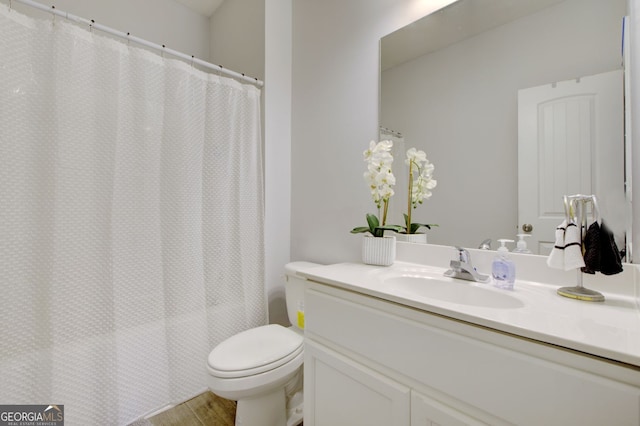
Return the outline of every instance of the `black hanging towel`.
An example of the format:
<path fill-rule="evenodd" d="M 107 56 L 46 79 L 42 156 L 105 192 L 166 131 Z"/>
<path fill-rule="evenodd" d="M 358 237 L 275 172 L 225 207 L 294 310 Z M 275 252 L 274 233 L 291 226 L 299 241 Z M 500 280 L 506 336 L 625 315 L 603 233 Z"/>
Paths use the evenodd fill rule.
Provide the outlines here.
<path fill-rule="evenodd" d="M 592 274 L 601 270 L 601 254 L 602 250 L 600 244 L 601 228 L 597 221 L 594 221 L 586 231 L 583 243 L 584 245 L 584 258 L 585 266 L 581 268 L 581 271 L 585 273 Z"/>
<path fill-rule="evenodd" d="M 617 246 L 612 232 L 605 225 L 604 220 L 600 227 L 599 241 L 600 249 L 600 272 L 605 275 L 613 275 L 623 271 L 621 256 Z"/>

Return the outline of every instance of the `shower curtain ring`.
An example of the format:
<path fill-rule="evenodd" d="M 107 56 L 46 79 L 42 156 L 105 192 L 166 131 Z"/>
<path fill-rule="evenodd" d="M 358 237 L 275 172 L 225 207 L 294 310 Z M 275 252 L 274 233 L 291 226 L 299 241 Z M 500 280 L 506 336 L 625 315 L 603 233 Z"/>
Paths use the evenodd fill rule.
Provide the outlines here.
<path fill-rule="evenodd" d="M 93 29 L 93 25 L 95 24 L 95 20 L 91 19 L 91 23 L 89 25 L 89 29 L 92 34 L 93 30 L 92 32 Z"/>

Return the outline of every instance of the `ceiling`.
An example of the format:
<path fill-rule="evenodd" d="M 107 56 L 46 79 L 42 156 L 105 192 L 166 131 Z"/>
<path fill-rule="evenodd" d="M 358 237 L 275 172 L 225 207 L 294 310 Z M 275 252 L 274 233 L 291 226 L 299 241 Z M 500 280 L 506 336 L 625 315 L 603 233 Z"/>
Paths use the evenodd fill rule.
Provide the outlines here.
<path fill-rule="evenodd" d="M 460 0 L 449 5 L 384 37 L 381 42 L 382 55 L 381 64 L 381 70 L 385 70 L 483 32 L 536 12 L 560 2 L 564 0 L 504 0 L 484 1 Z"/>
<path fill-rule="evenodd" d="M 215 11 L 220 5 L 225 0 L 176 0 L 194 11 L 207 17 L 211 17 Z"/>

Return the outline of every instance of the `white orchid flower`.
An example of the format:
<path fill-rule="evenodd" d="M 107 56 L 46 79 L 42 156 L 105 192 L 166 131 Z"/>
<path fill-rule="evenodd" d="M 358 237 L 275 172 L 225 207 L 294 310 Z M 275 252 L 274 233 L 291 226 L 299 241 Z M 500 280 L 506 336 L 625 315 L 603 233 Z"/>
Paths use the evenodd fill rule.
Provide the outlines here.
<path fill-rule="evenodd" d="M 425 200 L 432 196 L 431 190 L 436 187 L 437 181 L 433 179 L 434 165 L 430 163 L 424 151 L 411 148 L 406 152 L 406 158 L 405 162 L 409 167 L 409 183 L 408 210 L 406 215 L 406 229 L 408 233 L 416 232 L 413 228 L 417 229 L 420 226 L 412 226 L 411 215 L 411 210 L 415 208 Z"/>
<path fill-rule="evenodd" d="M 392 169 L 393 157 L 391 151 L 394 142 L 387 140 L 377 142 L 371 141 L 367 150 L 363 152 L 364 161 L 367 162 L 367 170 L 364 174 L 364 179 L 369 185 L 372 198 L 378 208 L 384 207 L 385 215 L 382 222 L 384 224 L 386 217 L 386 212 L 389 200 L 394 193 L 392 186 L 397 182 L 393 174 Z"/>

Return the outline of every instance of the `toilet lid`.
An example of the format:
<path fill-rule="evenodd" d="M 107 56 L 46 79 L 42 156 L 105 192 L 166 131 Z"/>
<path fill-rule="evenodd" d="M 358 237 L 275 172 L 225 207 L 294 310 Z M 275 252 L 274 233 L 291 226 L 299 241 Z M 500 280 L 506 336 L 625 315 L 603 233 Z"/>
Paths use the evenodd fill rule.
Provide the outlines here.
<path fill-rule="evenodd" d="M 276 323 L 247 330 L 228 338 L 213 349 L 208 358 L 209 370 L 218 377 L 243 377 L 261 373 L 278 367 L 288 362 L 302 352 L 303 346 L 303 336 Z"/>

